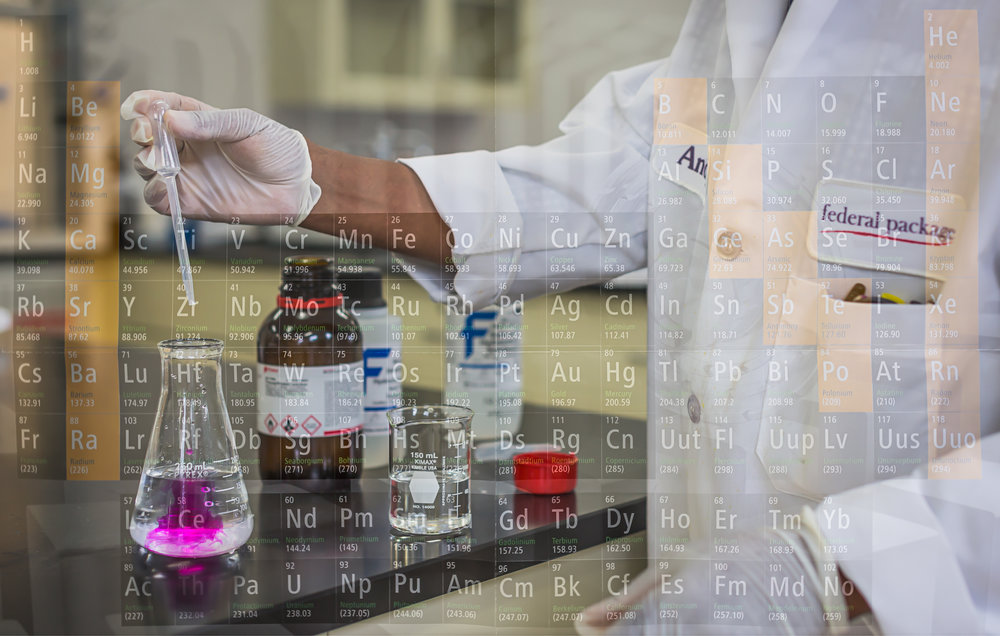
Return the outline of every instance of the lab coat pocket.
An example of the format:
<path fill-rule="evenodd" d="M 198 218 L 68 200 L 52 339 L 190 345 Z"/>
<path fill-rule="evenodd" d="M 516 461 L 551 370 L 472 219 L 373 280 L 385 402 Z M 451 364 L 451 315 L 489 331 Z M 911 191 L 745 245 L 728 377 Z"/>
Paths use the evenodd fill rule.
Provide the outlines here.
<path fill-rule="evenodd" d="M 926 447 L 926 424 L 923 369 L 923 346 L 915 341 L 919 333 L 922 339 L 924 307 L 915 305 L 890 307 L 837 300 L 844 295 L 838 290 L 831 294 L 827 283 L 798 278 L 769 282 L 765 294 L 765 340 L 769 352 L 761 423 L 756 452 L 771 482 L 778 490 L 815 499 L 867 483 L 876 478 L 873 427 L 890 423 L 902 432 L 923 434 Z M 882 337 L 879 329 L 891 331 L 898 346 L 903 332 L 914 341 L 912 346 L 881 347 L 872 345 Z M 841 280 L 839 286 L 854 282 Z"/>

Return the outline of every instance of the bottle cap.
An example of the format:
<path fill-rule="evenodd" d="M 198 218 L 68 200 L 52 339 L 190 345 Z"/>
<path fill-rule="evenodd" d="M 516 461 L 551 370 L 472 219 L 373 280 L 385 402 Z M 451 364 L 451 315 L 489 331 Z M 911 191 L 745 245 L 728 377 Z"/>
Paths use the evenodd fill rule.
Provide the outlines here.
<path fill-rule="evenodd" d="M 338 276 L 338 281 L 351 309 L 359 309 L 385 307 L 386 303 L 382 295 L 382 272 L 378 267 L 370 266 L 363 266 L 356 270 L 341 272 Z"/>
<path fill-rule="evenodd" d="M 548 495 L 564 494 L 573 491 L 576 487 L 578 458 L 575 454 L 566 452 L 539 451 L 518 454 L 513 457 L 514 469 L 514 483 L 519 489 L 533 494 Z"/>

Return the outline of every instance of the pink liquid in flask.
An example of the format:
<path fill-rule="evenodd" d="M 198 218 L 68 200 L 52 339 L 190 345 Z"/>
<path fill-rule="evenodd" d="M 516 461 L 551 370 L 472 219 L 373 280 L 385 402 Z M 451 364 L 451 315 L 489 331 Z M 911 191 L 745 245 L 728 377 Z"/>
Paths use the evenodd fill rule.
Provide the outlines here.
<path fill-rule="evenodd" d="M 233 484 L 234 479 L 216 475 L 211 479 L 190 479 L 144 475 L 140 487 L 140 493 L 147 494 L 146 500 L 153 506 L 137 508 L 131 534 L 136 541 L 152 552 L 168 556 L 189 558 L 213 556 L 230 552 L 246 542 L 252 530 L 252 521 L 242 514 L 239 491 Z M 156 509 L 166 511 L 157 518 Z M 227 517 L 236 522 L 226 524 Z"/>

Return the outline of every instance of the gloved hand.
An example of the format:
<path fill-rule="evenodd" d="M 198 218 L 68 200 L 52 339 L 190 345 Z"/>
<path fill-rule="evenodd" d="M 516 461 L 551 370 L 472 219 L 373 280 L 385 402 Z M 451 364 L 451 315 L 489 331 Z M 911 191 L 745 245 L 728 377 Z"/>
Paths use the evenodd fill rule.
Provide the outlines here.
<path fill-rule="evenodd" d="M 134 159 L 134 169 L 147 182 L 143 197 L 153 209 L 162 214 L 169 214 L 165 185 L 154 169 L 152 149 L 152 126 L 147 116 L 151 102 L 163 98 L 172 109 L 165 114 L 165 122 L 177 141 L 181 170 L 177 182 L 181 208 L 186 218 L 230 223 L 298 225 L 307 216 L 320 197 L 320 188 L 312 179 L 312 164 L 304 137 L 299 133 L 249 109 L 219 110 L 194 99 L 173 93 L 145 90 L 132 93 L 122 104 L 121 115 L 125 120 L 133 120 L 130 138 L 142 147 Z"/>
<path fill-rule="evenodd" d="M 847 625 L 847 608 L 841 593 L 824 595 L 824 589 L 840 589 L 836 566 L 831 558 L 824 556 L 818 536 L 807 530 L 793 532 L 762 529 L 754 533 L 739 535 L 739 553 L 715 554 L 709 542 L 698 544 L 670 559 L 657 559 L 669 563 L 668 567 L 659 569 L 654 577 L 652 567 L 635 580 L 624 597 L 603 600 L 583 611 L 575 627 L 581 635 L 644 634 L 648 635 L 761 633 L 770 634 L 826 634 L 835 626 Z M 727 563 L 725 570 L 716 569 L 712 563 Z M 824 574 L 835 588 L 824 587 Z"/>

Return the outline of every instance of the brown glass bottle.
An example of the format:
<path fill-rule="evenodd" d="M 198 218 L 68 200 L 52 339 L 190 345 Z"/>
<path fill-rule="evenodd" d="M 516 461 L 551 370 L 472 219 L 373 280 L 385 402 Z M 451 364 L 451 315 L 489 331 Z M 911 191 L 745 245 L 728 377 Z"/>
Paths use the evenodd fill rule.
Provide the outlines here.
<path fill-rule="evenodd" d="M 344 308 L 342 296 L 336 286 L 333 259 L 321 257 L 291 257 L 285 259 L 276 310 L 267 316 L 258 333 L 257 343 L 258 379 L 258 427 L 261 434 L 260 469 L 262 479 L 340 480 L 358 477 L 362 467 L 361 429 L 363 420 L 363 381 L 361 332 L 357 322 Z"/>

